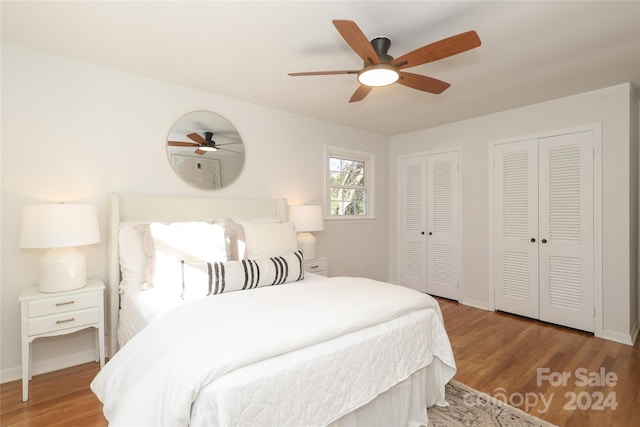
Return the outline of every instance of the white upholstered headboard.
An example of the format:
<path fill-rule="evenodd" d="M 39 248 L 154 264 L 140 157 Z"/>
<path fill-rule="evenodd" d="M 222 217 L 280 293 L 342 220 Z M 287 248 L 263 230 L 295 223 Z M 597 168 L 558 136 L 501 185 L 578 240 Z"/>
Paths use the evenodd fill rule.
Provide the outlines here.
<path fill-rule="evenodd" d="M 285 221 L 288 214 L 287 199 L 238 199 L 234 198 L 151 196 L 123 195 L 114 193 L 109 195 L 107 234 L 108 255 L 107 288 L 107 319 L 108 353 L 111 358 L 117 350 L 117 329 L 118 321 L 120 273 L 118 249 L 118 237 L 121 222 L 129 221 L 152 222 L 167 222 L 203 220 L 228 217 L 244 219 L 271 217 L 277 217 Z"/>

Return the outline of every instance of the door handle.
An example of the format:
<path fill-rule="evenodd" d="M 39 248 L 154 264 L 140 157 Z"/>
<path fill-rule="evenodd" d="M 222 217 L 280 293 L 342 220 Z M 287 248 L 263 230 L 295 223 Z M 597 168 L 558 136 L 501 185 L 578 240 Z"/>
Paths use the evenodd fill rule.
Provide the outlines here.
<path fill-rule="evenodd" d="M 432 235 L 432 232 L 429 232 L 428 235 Z"/>
<path fill-rule="evenodd" d="M 548 242 L 547 241 L 546 239 L 542 239 L 541 241 L 543 244 Z"/>
<path fill-rule="evenodd" d="M 421 235 L 425 235 L 425 232 L 423 231 L 421 231 Z"/>
<path fill-rule="evenodd" d="M 534 238 L 529 239 L 532 241 L 530 242 L 534 242 L 537 240 Z"/>

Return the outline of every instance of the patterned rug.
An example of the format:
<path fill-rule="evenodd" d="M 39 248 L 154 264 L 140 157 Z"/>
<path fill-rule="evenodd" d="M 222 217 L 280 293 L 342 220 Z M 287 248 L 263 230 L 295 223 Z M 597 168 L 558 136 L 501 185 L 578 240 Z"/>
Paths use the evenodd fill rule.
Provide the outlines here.
<path fill-rule="evenodd" d="M 446 387 L 446 396 L 449 407 L 433 407 L 428 409 L 429 427 L 519 427 L 552 427 L 553 425 L 488 395 L 482 393 L 456 381 L 451 381 Z"/>

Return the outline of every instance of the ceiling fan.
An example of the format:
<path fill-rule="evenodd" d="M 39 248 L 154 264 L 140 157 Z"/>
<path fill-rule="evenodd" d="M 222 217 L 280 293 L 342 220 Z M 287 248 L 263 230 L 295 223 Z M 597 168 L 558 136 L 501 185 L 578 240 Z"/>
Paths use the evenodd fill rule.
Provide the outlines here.
<path fill-rule="evenodd" d="M 221 146 L 236 144 L 240 144 L 243 142 L 233 142 L 221 144 L 217 143 L 212 139 L 214 133 L 208 131 L 204 133 L 205 137 L 203 138 L 199 133 L 191 133 L 186 136 L 195 142 L 168 141 L 168 146 L 189 147 L 196 147 L 195 153 L 202 156 L 208 152 L 222 150 L 240 154 L 243 152 L 228 149 Z"/>
<path fill-rule="evenodd" d="M 391 44 L 390 39 L 381 36 L 369 41 L 354 21 L 347 20 L 332 20 L 333 24 L 348 44 L 364 61 L 364 67 L 360 70 L 325 71 L 289 73 L 290 76 L 307 76 L 349 74 L 357 74 L 360 85 L 348 102 L 362 101 L 374 87 L 386 86 L 396 82 L 405 86 L 415 89 L 436 94 L 441 93 L 448 88 L 450 84 L 431 77 L 405 72 L 399 70 L 424 64 L 452 56 L 480 46 L 481 42 L 475 31 L 470 31 L 440 40 L 412 51 L 395 59 L 387 53 Z"/>

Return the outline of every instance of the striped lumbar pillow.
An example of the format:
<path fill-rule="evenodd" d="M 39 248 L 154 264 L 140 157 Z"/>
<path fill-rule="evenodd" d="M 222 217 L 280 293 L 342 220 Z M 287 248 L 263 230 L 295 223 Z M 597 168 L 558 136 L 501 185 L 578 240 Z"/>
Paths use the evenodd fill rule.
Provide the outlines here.
<path fill-rule="evenodd" d="M 288 255 L 276 257 L 223 262 L 198 262 L 182 261 L 182 298 L 186 300 L 195 299 L 211 295 L 254 288 L 258 287 L 276 285 L 300 280 L 304 278 L 303 259 L 302 251 L 297 251 Z"/>

